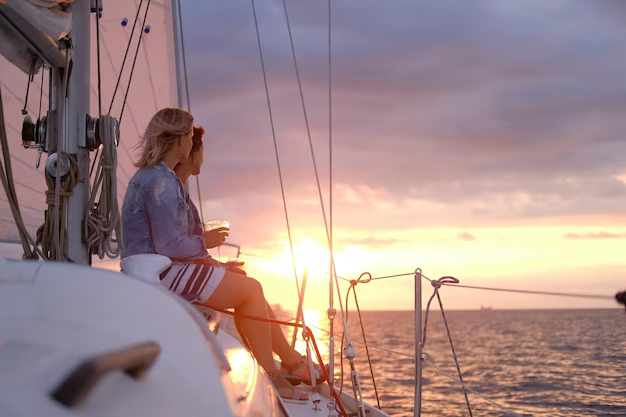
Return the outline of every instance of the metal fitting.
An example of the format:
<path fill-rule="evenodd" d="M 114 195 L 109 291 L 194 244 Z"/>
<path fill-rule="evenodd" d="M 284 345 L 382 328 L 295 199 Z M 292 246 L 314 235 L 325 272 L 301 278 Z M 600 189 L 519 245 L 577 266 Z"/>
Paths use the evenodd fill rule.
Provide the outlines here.
<path fill-rule="evenodd" d="M 349 344 L 344 348 L 344 354 L 347 359 L 351 359 L 355 358 L 356 355 L 356 351 L 353 345 Z"/>
<path fill-rule="evenodd" d="M 31 117 L 28 114 L 24 119 L 22 127 L 22 146 L 25 148 L 38 147 L 42 147 L 44 146 L 47 127 L 47 117 L 45 116 L 39 120 L 33 122 Z"/>
<path fill-rule="evenodd" d="M 328 417 L 338 417 L 338 415 L 335 408 L 335 402 L 331 400 L 327 403 L 327 407 L 329 411 Z"/>
<path fill-rule="evenodd" d="M 86 133 L 87 139 L 86 143 L 89 150 L 93 150 L 98 148 L 101 143 L 99 132 L 98 130 L 99 126 L 99 120 L 96 118 L 87 117 Z"/>
<path fill-rule="evenodd" d="M 68 157 L 62 154 L 59 158 L 58 153 L 52 153 L 47 159 L 45 164 L 45 168 L 48 173 L 55 178 L 59 174 L 61 177 L 66 176 L 70 169 L 70 161 Z"/>

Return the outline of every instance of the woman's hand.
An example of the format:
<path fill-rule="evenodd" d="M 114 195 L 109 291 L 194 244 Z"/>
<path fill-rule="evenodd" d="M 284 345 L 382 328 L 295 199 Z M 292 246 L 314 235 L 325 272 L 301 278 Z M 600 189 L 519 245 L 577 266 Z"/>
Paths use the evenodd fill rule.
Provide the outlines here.
<path fill-rule="evenodd" d="M 224 244 L 226 237 L 229 235 L 228 230 L 230 229 L 223 227 L 218 228 L 207 231 L 203 233 L 205 240 L 207 249 L 215 248 Z"/>
<path fill-rule="evenodd" d="M 231 261 L 229 261 L 225 263 L 222 263 L 223 268 L 231 272 L 242 275 L 247 275 L 244 269 L 245 262 Z"/>

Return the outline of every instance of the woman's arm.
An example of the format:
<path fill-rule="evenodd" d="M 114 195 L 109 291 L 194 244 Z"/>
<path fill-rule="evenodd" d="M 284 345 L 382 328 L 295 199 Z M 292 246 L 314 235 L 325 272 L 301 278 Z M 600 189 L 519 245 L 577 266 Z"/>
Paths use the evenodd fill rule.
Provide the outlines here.
<path fill-rule="evenodd" d="M 190 258 L 207 256 L 206 246 L 204 238 L 200 236 L 189 236 L 180 232 L 177 226 L 179 213 L 181 209 L 179 206 L 180 202 L 178 195 L 178 184 L 168 177 L 159 177 L 149 182 L 143 190 L 151 226 L 155 251 L 159 254 L 173 258 Z"/>

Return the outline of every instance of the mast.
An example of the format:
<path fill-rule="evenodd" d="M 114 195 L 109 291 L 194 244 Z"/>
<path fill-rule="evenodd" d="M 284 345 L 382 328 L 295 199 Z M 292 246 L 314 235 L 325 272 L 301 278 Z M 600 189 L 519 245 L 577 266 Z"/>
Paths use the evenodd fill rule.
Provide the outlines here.
<path fill-rule="evenodd" d="M 68 259 L 75 263 L 90 264 L 91 260 L 85 239 L 84 226 L 86 218 L 89 188 L 89 152 L 86 141 L 87 136 L 86 132 L 87 116 L 90 106 L 90 17 L 91 9 L 90 0 L 75 0 L 72 5 L 72 22 L 71 39 L 73 44 L 71 73 L 68 83 L 66 114 L 65 121 L 66 125 L 65 134 L 59 137 L 59 142 L 63 142 L 61 149 L 65 152 L 76 156 L 79 170 L 79 179 L 68 202 L 66 215 L 68 254 Z"/>
<path fill-rule="evenodd" d="M 178 108 L 184 108 L 183 86 L 183 72 L 181 67 L 182 63 L 182 58 L 180 45 L 181 41 L 180 31 L 182 30 L 179 23 L 180 22 L 179 17 L 178 0 L 171 0 L 172 20 L 173 25 L 175 57 L 176 77 L 178 104 Z"/>

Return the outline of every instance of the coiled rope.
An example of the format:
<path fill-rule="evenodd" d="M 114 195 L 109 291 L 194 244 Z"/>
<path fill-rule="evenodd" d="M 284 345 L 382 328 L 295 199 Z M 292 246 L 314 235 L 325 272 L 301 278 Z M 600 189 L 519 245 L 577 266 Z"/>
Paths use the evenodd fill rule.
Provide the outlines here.
<path fill-rule="evenodd" d="M 59 178 L 49 173 L 47 169 L 45 171 L 45 178 L 48 189 L 45 191 L 46 203 L 48 207 L 45 213 L 44 220 L 44 224 L 37 230 L 37 243 L 40 244 L 45 258 L 49 260 L 62 260 L 67 261 L 67 249 L 68 249 L 66 224 L 66 212 L 68 199 L 73 194 L 73 190 L 78 181 L 79 175 L 79 170 L 77 161 L 72 155 L 64 153 L 58 155 L 57 162 L 57 166 L 61 165 L 61 158 L 66 157 L 70 164 L 68 172 L 63 176 Z M 58 238 L 55 236 L 58 229 Z M 57 168 L 58 173 L 61 168 Z"/>
<path fill-rule="evenodd" d="M 117 166 L 116 132 L 114 120 L 110 115 L 104 115 L 100 118 L 99 131 L 102 142 L 102 149 L 89 201 L 88 207 L 86 236 L 87 244 L 91 254 L 98 255 L 101 260 L 106 256 L 113 258 L 118 258 L 122 246 L 120 213 L 118 205 L 117 192 L 117 180 L 116 176 Z"/>

